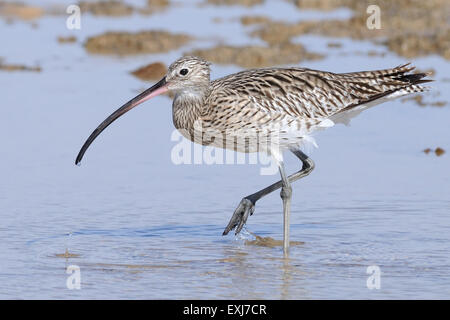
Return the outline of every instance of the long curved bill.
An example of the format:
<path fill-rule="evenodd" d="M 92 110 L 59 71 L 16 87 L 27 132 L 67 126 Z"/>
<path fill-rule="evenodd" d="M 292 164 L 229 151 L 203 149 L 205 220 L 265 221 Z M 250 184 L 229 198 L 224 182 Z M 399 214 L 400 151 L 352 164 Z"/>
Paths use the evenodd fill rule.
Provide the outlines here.
<path fill-rule="evenodd" d="M 142 103 L 158 95 L 168 91 L 167 83 L 165 77 L 157 83 L 134 98 L 129 101 L 113 113 L 107 118 L 93 131 L 84 144 L 79 152 L 75 162 L 78 165 L 82 159 L 86 151 L 99 134 L 118 118 L 130 110 Z"/>

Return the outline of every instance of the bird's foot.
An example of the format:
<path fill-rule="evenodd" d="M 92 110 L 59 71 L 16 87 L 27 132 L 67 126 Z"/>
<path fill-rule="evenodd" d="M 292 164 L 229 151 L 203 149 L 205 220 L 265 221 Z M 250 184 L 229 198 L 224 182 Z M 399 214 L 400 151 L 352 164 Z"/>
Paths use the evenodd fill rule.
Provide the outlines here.
<path fill-rule="evenodd" d="M 255 204 L 250 200 L 246 198 L 243 198 L 238 206 L 235 211 L 223 233 L 223 235 L 227 235 L 230 231 L 236 228 L 235 233 L 236 234 L 240 233 L 247 220 L 249 216 L 253 214 L 255 208 Z"/>

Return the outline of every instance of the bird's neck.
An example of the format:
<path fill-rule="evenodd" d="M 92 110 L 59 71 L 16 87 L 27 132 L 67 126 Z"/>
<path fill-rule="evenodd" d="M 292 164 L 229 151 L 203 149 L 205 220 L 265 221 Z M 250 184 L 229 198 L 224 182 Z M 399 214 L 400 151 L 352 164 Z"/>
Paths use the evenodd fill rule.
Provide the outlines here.
<path fill-rule="evenodd" d="M 192 91 L 183 91 L 176 93 L 172 106 L 173 110 L 173 122 L 175 127 L 179 130 L 186 130 L 189 132 L 193 131 L 195 121 L 200 119 L 201 115 L 204 110 L 205 102 L 209 92 L 209 90 L 203 90 L 198 92 Z"/>

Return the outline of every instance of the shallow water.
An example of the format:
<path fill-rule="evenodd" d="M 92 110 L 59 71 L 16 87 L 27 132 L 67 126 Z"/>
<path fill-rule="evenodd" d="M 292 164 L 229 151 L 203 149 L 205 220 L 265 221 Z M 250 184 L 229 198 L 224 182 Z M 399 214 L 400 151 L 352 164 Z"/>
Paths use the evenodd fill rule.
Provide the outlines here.
<path fill-rule="evenodd" d="M 282 247 L 249 244 L 254 238 L 251 234 L 220 236 L 241 198 L 277 180 L 278 176 L 260 176 L 260 165 L 176 165 L 171 162 L 172 141 L 171 102 L 167 97 L 158 97 L 117 121 L 91 146 L 80 168 L 73 164 L 77 152 L 88 135 L 107 115 L 148 85 L 130 76 L 129 71 L 151 61 L 170 62 L 192 47 L 206 47 L 220 41 L 233 44 L 259 43 L 246 35 L 249 28 L 242 28 L 237 18 L 244 14 L 269 14 L 274 18 L 299 19 L 310 14 L 318 17 L 347 16 L 347 10 L 328 13 L 296 11 L 286 3 L 270 1 L 263 6 L 248 9 L 240 7 L 197 7 L 192 4 L 180 4 L 158 15 L 115 18 L 83 17 L 81 31 L 70 31 L 65 28 L 65 17 L 43 17 L 36 28 L 19 21 L 9 25 L 0 19 L 0 37 L 9 44 L 0 48 L 0 57 L 11 63 L 40 64 L 41 73 L 0 73 L 2 104 L 0 111 L 1 160 L 0 173 L 0 298 L 78 298 L 256 299 L 417 298 L 450 298 L 449 242 L 450 238 L 450 169 L 448 153 L 440 157 L 422 152 L 426 147 L 450 149 L 450 108 L 419 107 L 412 102 L 393 101 L 366 111 L 353 121 L 351 127 L 336 126 L 316 136 L 320 148 L 310 152 L 317 169 L 308 177 L 294 184 L 291 223 L 291 241 L 304 242 L 291 247 L 289 259 L 283 259 Z M 202 38 L 178 50 L 165 54 L 120 58 L 87 55 L 81 44 L 87 37 L 108 30 L 138 30 L 162 26 L 170 31 L 186 31 L 187 17 L 196 15 L 190 33 Z M 355 54 L 373 49 L 386 53 L 384 48 L 362 41 L 341 40 L 343 48 L 329 49 L 326 44 L 330 39 L 309 36 L 296 39 L 310 50 L 329 54 L 325 60 L 303 62 L 302 66 L 339 72 L 392 67 L 407 60 L 387 52 L 384 57 Z M 262 237 L 282 239 L 282 211 L 280 196 L 276 192 L 257 203 L 255 214 L 248 219 L 248 230 Z M 433 56 L 413 60 L 422 71 L 431 67 L 437 70 L 433 91 L 425 96 L 428 100 L 450 101 L 449 82 L 440 81 L 450 72 L 448 61 Z M 81 290 L 68 290 L 66 268 L 71 265 L 79 266 L 81 273 Z M 381 271 L 381 288 L 369 290 L 366 284 L 368 266 L 378 266 Z M 236 71 L 239 67 L 213 65 L 213 79 Z M 76 44 L 60 45 L 56 40 L 58 36 L 71 34 L 79 38 Z M 285 155 L 288 171 L 296 171 L 299 165 L 293 156 Z M 217 24 L 211 20 L 219 16 L 230 22 Z"/>

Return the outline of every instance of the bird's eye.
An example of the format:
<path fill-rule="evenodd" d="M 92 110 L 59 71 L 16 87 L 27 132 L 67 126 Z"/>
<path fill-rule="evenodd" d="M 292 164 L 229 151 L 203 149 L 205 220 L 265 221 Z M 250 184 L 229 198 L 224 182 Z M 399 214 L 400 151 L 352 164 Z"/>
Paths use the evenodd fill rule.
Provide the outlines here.
<path fill-rule="evenodd" d="M 188 69 L 184 68 L 185 69 L 181 69 L 179 73 L 184 76 L 185 75 L 188 73 Z"/>

